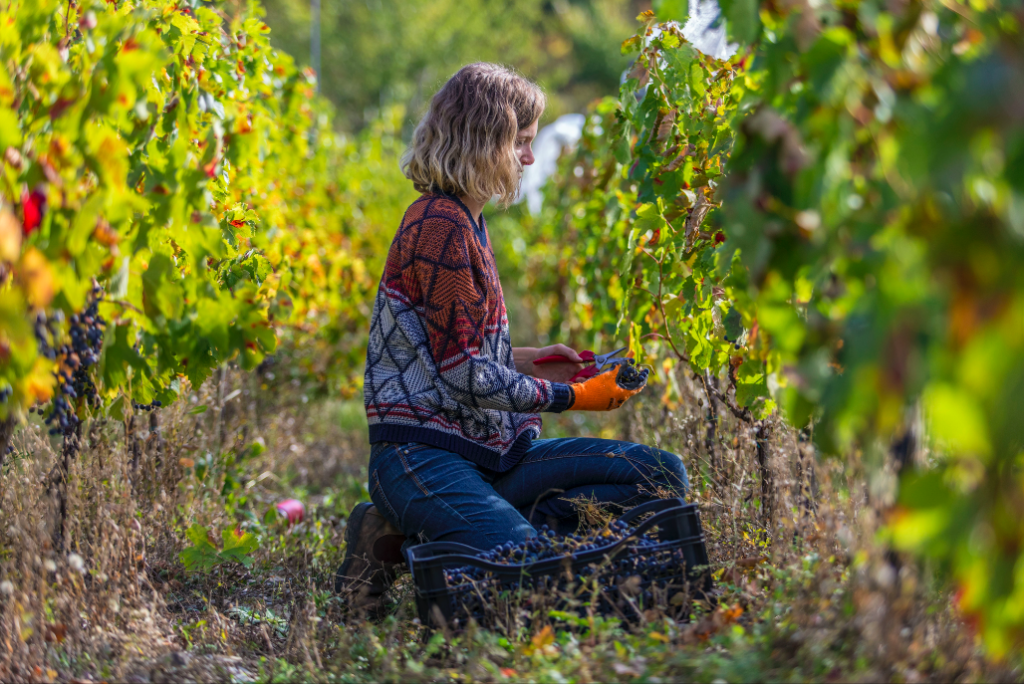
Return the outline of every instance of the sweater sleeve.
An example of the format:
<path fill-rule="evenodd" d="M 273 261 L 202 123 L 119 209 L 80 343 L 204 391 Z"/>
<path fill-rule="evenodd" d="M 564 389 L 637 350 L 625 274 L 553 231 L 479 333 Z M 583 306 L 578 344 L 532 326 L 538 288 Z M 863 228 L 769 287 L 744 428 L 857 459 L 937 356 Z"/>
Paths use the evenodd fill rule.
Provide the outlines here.
<path fill-rule="evenodd" d="M 446 218 L 425 219 L 416 241 L 414 272 L 423 298 L 430 351 L 445 389 L 458 402 L 472 407 L 520 413 L 559 412 L 566 410 L 572 402 L 572 390 L 567 384 L 550 382 L 519 373 L 485 354 L 484 336 L 499 334 L 502 321 L 498 319 L 497 306 L 489 306 L 488 298 L 500 297 L 500 289 L 486 265 L 481 245 L 471 227 Z"/>

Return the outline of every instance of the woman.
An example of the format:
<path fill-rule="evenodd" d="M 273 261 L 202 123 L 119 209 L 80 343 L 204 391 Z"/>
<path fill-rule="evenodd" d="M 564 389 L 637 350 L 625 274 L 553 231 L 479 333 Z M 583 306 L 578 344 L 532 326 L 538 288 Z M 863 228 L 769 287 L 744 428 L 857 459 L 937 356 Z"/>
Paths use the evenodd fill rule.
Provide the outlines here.
<path fill-rule="evenodd" d="M 371 500 L 354 508 L 346 530 L 347 556 L 337 575 L 337 589 L 349 593 L 354 606 L 377 610 L 401 556 L 401 545 L 417 540 L 460 542 L 481 549 L 528 539 L 543 522 L 564 533 L 577 528 L 577 513 L 571 501 L 582 497 L 625 509 L 666 492 L 683 495 L 688 484 L 679 456 L 646 446 L 605 439 L 539 439 L 542 412 L 615 409 L 642 388 L 628 391 L 615 382 L 619 367 L 577 384 L 567 382 L 583 366 L 576 352 L 561 344 L 540 348 L 513 348 L 491 243 L 481 211 L 492 196 L 506 207 L 517 193 L 523 167 L 534 162 L 531 147 L 546 100 L 540 88 L 504 67 L 479 62 L 463 68 L 437 92 L 403 160 L 403 171 L 423 195 L 409 207 L 391 246 L 372 315 L 364 393 L 372 447 L 368 469 Z M 572 363 L 534 365 L 533 360 L 552 354 L 565 355 Z"/>

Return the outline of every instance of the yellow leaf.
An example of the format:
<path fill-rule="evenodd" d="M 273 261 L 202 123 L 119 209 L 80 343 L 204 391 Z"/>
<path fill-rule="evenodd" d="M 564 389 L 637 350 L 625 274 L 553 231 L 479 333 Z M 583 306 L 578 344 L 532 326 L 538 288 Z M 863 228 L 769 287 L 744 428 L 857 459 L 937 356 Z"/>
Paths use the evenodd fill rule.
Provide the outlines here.
<path fill-rule="evenodd" d="M 962 388 L 951 385 L 935 384 L 926 390 L 924 396 L 924 406 L 931 430 L 931 437 L 955 453 L 976 455 L 984 458 L 989 456 L 991 452 L 987 420 L 984 408 L 972 395 Z"/>
<path fill-rule="evenodd" d="M 128 149 L 124 141 L 119 138 L 116 132 L 105 127 L 93 126 L 90 132 L 89 139 L 92 155 L 96 165 L 96 170 L 105 185 L 119 190 L 125 186 L 128 169 Z"/>
<path fill-rule="evenodd" d="M 552 627 L 549 625 L 545 625 L 530 641 L 535 649 L 540 649 L 554 642 L 554 635 Z"/>
<path fill-rule="evenodd" d="M 904 511 L 897 515 L 890 526 L 894 543 L 897 548 L 906 549 L 917 549 L 947 534 L 951 524 L 949 511 L 942 508 L 936 508 L 923 511 L 916 511 L 912 512 Z"/>
<path fill-rule="evenodd" d="M 545 625 L 542 630 L 533 636 L 531 640 L 531 645 L 524 649 L 526 655 L 532 655 L 536 653 L 543 655 L 553 655 L 557 653 L 557 647 L 554 643 L 555 639 L 554 631 L 550 625 Z"/>
<path fill-rule="evenodd" d="M 23 381 L 24 394 L 30 398 L 29 402 L 47 402 L 53 397 L 54 377 L 54 364 L 43 357 L 37 357 L 31 373 Z"/>
<path fill-rule="evenodd" d="M 32 306 L 41 308 L 47 306 L 53 298 L 55 289 L 53 273 L 45 256 L 37 249 L 33 247 L 23 254 L 17 271 L 19 281 L 26 294 L 26 298 Z"/>
<path fill-rule="evenodd" d="M 22 232 L 17 220 L 13 213 L 6 208 L 0 209 L 0 262 L 7 262 L 11 263 L 15 262 L 20 254 L 22 238 Z"/>

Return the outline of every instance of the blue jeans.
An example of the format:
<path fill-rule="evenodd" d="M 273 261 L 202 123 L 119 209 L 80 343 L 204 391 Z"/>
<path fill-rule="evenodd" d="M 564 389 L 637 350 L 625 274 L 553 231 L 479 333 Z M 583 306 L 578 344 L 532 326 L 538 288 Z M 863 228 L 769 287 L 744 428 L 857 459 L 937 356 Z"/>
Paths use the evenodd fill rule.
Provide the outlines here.
<path fill-rule="evenodd" d="M 454 453 L 425 444 L 380 442 L 373 445 L 368 468 L 370 495 L 379 512 L 413 541 L 454 541 L 485 550 L 506 542 L 520 542 L 536 534 L 535 528 L 544 523 L 563 534 L 575 531 L 579 513 L 569 500 L 582 497 L 608 505 L 619 511 L 658 497 L 659 492 L 683 497 L 689 485 L 685 468 L 678 455 L 647 446 L 621 441 L 591 438 L 537 439 L 519 464 L 502 473 L 487 470 Z"/>

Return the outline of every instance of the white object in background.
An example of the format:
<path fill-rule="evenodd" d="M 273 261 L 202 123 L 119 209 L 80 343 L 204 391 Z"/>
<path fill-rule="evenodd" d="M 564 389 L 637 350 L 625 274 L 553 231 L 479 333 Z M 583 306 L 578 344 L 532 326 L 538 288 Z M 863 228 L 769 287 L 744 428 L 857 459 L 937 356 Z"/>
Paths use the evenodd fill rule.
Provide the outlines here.
<path fill-rule="evenodd" d="M 736 54 L 738 43 L 729 43 L 727 33 L 725 20 L 721 16 L 721 10 L 716 0 L 690 0 L 690 15 L 681 29 L 684 37 L 700 52 L 720 60 L 726 60 Z M 643 39 L 646 47 L 651 41 L 661 35 L 661 29 L 657 26 Z M 629 69 L 623 72 L 621 82 L 625 82 Z M 665 23 L 679 27 L 679 22 L 673 20 Z"/>
<path fill-rule="evenodd" d="M 689 16 L 682 30 L 684 36 L 696 49 L 705 54 L 721 60 L 729 59 L 737 52 L 738 44 L 728 43 L 725 20 L 719 20 L 721 13 L 717 0 L 690 0 L 689 8 Z"/>
<path fill-rule="evenodd" d="M 558 159 L 564 148 L 573 148 L 581 136 L 586 117 L 582 114 L 568 114 L 560 117 L 554 122 L 540 130 L 533 144 L 534 164 L 524 167 L 518 203 L 524 199 L 531 214 L 536 214 L 541 210 L 543 197 L 541 190 L 547 180 L 556 171 Z"/>

